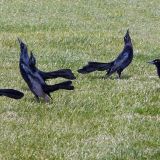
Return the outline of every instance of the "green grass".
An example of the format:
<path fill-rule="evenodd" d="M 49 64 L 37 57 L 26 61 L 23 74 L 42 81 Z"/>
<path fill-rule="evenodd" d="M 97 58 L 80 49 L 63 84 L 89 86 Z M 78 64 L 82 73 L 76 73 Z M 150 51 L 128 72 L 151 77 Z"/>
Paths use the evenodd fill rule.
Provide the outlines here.
<path fill-rule="evenodd" d="M 73 1 L 67 0 L 38 0 L 40 1 L 32 0 L 1 0 L 0 5 L 0 76 L 1 88 L 13 88 L 21 90 L 25 93 L 25 97 L 18 101 L 4 97 L 0 97 L 0 159 L 5 160 L 21 159 L 25 160 L 30 159 L 38 160 L 51 159 L 59 160 L 63 159 L 70 160 L 89 160 L 93 159 L 106 160 L 145 160 L 149 159 L 160 160 L 160 82 L 155 70 L 154 66 L 149 65 L 145 62 L 160 57 L 160 29 L 159 25 L 160 19 L 160 5 L 158 0 L 129 0 L 77 0 Z M 36 56 L 38 63 L 38 67 L 47 71 L 63 68 L 71 68 L 75 74 L 77 78 L 73 83 L 75 87 L 75 91 L 58 91 L 52 94 L 53 99 L 50 104 L 41 103 L 37 103 L 20 75 L 18 66 L 19 56 L 19 49 L 17 38 L 18 36 L 27 43 L 29 50 L 33 50 Z M 134 58 L 133 62 L 122 74 L 122 80 L 117 80 L 114 74 L 112 78 L 104 79 L 105 72 L 96 72 L 86 75 L 80 75 L 76 71 L 90 60 L 106 62 L 116 57 L 123 47 L 123 36 L 129 27 L 133 42 L 134 50 Z M 64 80 L 52 80 L 47 83 L 51 84 Z"/>

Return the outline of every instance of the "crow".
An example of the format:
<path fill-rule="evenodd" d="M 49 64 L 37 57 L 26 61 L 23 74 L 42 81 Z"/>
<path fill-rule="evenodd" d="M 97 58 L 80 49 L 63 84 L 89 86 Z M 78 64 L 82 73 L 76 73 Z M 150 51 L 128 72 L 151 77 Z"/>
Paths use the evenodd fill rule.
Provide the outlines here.
<path fill-rule="evenodd" d="M 50 93 L 60 89 L 73 90 L 74 88 L 74 86 L 72 86 L 72 81 L 68 81 L 53 85 L 47 85 L 42 77 L 36 69 L 34 65 L 32 63 L 33 61 L 29 59 L 28 65 L 26 64 L 22 61 L 20 61 L 20 70 L 23 77 L 32 93 L 34 94 L 37 101 L 39 102 L 39 97 L 43 97 L 45 101 L 45 102 L 49 102 L 49 96 L 51 99 Z"/>
<path fill-rule="evenodd" d="M 88 62 L 88 64 L 81 69 L 78 70 L 79 73 L 84 74 L 85 74 L 96 71 L 107 71 L 107 75 L 109 76 L 116 72 L 117 72 L 119 79 L 121 76 L 121 72 L 132 62 L 133 56 L 133 48 L 131 38 L 129 34 L 129 30 L 128 29 L 124 37 L 124 47 L 122 51 L 115 60 L 112 61 L 108 63 L 94 62 Z"/>
<path fill-rule="evenodd" d="M 20 99 L 25 95 L 23 93 L 17 90 L 11 89 L 0 89 L 0 96 L 4 96 L 15 99 Z"/>
<path fill-rule="evenodd" d="M 156 59 L 151 61 L 150 61 L 147 63 L 154 64 L 155 65 L 157 69 L 157 73 L 160 79 L 160 59 Z"/>
<path fill-rule="evenodd" d="M 27 66 L 29 62 L 30 57 L 31 58 L 36 69 L 42 77 L 45 80 L 49 79 L 56 78 L 60 77 L 72 80 L 76 79 L 76 78 L 70 69 L 62 69 L 55 71 L 50 72 L 46 72 L 39 70 L 36 66 L 36 61 L 35 56 L 34 58 L 32 51 L 31 54 L 29 58 L 28 50 L 26 45 L 19 37 L 18 39 L 20 47 L 20 61 L 23 61 Z M 23 75 L 22 76 L 24 79 Z"/>

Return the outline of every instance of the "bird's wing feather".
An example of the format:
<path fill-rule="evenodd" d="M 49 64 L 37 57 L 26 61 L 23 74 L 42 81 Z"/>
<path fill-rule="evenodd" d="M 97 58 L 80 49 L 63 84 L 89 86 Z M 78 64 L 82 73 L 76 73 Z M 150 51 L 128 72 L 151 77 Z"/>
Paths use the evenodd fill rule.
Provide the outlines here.
<path fill-rule="evenodd" d="M 113 67 L 111 68 L 112 72 L 116 71 L 119 67 L 123 66 L 126 61 L 127 63 L 127 61 L 129 57 L 129 56 L 128 52 L 124 52 L 118 56 L 114 63 Z"/>

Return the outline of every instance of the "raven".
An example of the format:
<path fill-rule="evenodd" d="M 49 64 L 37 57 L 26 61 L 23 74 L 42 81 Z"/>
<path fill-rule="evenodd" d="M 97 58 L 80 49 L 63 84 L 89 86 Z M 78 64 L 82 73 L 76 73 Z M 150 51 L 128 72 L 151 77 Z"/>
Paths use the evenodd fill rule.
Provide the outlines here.
<path fill-rule="evenodd" d="M 4 96 L 15 99 L 20 99 L 25 95 L 23 93 L 17 90 L 11 89 L 0 89 L 0 96 Z"/>
<path fill-rule="evenodd" d="M 151 61 L 150 61 L 147 63 L 154 64 L 155 65 L 157 69 L 157 73 L 160 79 L 160 59 L 156 59 Z"/>
<path fill-rule="evenodd" d="M 26 44 L 19 38 L 18 39 L 20 46 L 20 61 L 24 61 L 22 62 L 25 63 L 27 66 L 29 62 L 29 59 L 33 61 L 32 63 L 34 64 L 36 70 L 37 70 L 44 80 L 50 79 L 52 78 L 56 78 L 60 77 L 72 80 L 76 79 L 76 78 L 70 69 L 62 69 L 55 71 L 50 72 L 46 72 L 39 70 L 36 66 L 36 61 L 35 56 L 34 58 L 32 51 L 30 56 L 29 58 L 28 51 Z M 24 79 L 23 75 L 22 76 Z"/>
<path fill-rule="evenodd" d="M 82 74 L 86 74 L 95 71 L 107 71 L 107 75 L 109 76 L 116 72 L 117 72 L 119 79 L 121 76 L 121 72 L 132 62 L 133 56 L 133 48 L 130 35 L 129 36 L 129 31 L 128 29 L 124 37 L 124 47 L 122 51 L 115 60 L 112 61 L 108 63 L 94 62 L 88 62 L 88 64 L 81 69 L 78 70 L 78 72 Z"/>

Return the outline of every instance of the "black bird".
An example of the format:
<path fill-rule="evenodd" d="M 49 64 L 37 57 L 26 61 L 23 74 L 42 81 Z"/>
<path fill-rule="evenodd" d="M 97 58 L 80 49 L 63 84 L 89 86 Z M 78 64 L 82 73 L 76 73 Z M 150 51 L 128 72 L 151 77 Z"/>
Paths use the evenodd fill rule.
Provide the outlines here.
<path fill-rule="evenodd" d="M 11 89 L 0 89 L 0 96 L 4 96 L 15 99 L 20 99 L 25 95 L 23 93 L 17 90 Z"/>
<path fill-rule="evenodd" d="M 154 60 L 153 60 L 147 63 L 154 64 L 156 66 L 157 72 L 157 73 L 160 79 L 160 59 L 156 59 Z"/>
<path fill-rule="evenodd" d="M 27 66 L 29 62 L 30 57 L 33 64 L 34 65 L 36 70 L 37 70 L 44 80 L 50 79 L 52 78 L 56 78 L 60 77 L 72 80 L 76 79 L 76 78 L 70 69 L 62 69 L 55 71 L 50 72 L 46 72 L 39 70 L 36 66 L 36 61 L 35 56 L 34 58 L 32 51 L 30 56 L 29 58 L 28 51 L 26 44 L 23 41 L 18 38 L 18 39 L 20 46 L 20 61 L 23 61 Z"/>
<path fill-rule="evenodd" d="M 85 74 L 96 71 L 107 71 L 107 75 L 109 76 L 116 72 L 117 72 L 120 79 L 121 75 L 121 72 L 132 62 L 133 56 L 133 48 L 131 39 L 129 34 L 129 30 L 128 29 L 124 37 L 124 47 L 122 51 L 115 60 L 112 61 L 108 63 L 94 62 L 88 62 L 88 65 L 84 66 L 83 68 L 78 70 L 79 73 L 84 74 Z"/>
<path fill-rule="evenodd" d="M 20 60 L 20 70 L 22 75 L 28 86 L 32 92 L 35 96 L 36 100 L 39 101 L 39 97 L 43 97 L 46 102 L 49 102 L 50 93 L 57 90 L 61 89 L 72 90 L 74 89 L 74 86 L 72 86 L 72 81 L 68 81 L 53 85 L 47 85 L 42 77 L 36 69 L 31 58 L 30 58 L 27 66 L 23 61 Z"/>

